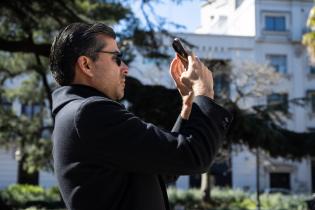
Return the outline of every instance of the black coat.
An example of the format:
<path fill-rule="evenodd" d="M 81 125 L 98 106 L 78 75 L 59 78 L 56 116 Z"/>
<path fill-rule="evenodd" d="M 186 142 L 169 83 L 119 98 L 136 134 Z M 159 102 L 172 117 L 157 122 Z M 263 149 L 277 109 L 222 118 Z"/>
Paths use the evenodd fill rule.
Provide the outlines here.
<path fill-rule="evenodd" d="M 126 110 L 123 105 L 107 98 L 104 94 L 90 87 L 78 85 L 60 87 L 53 92 L 53 113 L 55 117 L 55 125 L 53 133 L 53 151 L 55 172 L 62 195 L 68 209 L 79 210 L 160 210 L 169 209 L 165 185 L 162 175 L 186 175 L 206 172 L 218 150 L 231 119 L 230 114 L 224 109 L 205 96 L 197 96 L 194 100 L 193 106 L 189 120 L 178 119 L 172 132 L 167 131 L 145 122 Z"/>

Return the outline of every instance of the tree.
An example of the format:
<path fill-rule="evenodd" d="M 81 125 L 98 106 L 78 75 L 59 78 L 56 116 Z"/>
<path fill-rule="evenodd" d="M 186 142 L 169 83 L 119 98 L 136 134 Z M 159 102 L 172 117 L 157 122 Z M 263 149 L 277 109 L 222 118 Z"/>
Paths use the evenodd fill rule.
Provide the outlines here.
<path fill-rule="evenodd" d="M 156 29 L 147 16 L 147 24 L 149 28 L 140 26 L 140 22 L 134 15 L 129 6 L 134 1 L 105 1 L 83 0 L 50 0 L 46 1 L 34 0 L 5 0 L 0 2 L 0 21 L 1 25 L 0 34 L 0 103 L 5 104 L 18 102 L 22 107 L 22 113 L 16 110 L 11 110 L 7 107 L 1 106 L 0 111 L 2 115 L 0 122 L 0 144 L 7 148 L 15 148 L 19 166 L 18 183 L 38 183 L 38 169 L 50 167 L 49 155 L 51 150 L 50 134 L 53 127 L 53 122 L 50 110 L 52 106 L 51 92 L 56 86 L 49 73 L 48 62 L 50 47 L 53 37 L 61 27 L 73 22 L 103 22 L 110 25 L 120 25 L 120 29 L 117 34 L 119 43 L 127 54 L 125 61 L 129 62 L 134 58 L 130 50 L 130 43 L 134 44 L 137 48 L 150 57 L 162 58 L 166 56 L 158 50 L 159 42 L 153 33 Z M 150 1 L 142 1 L 141 2 L 143 14 L 146 14 L 146 5 L 150 5 Z"/>
<path fill-rule="evenodd" d="M 139 1 L 142 13 L 145 18 L 145 24 L 141 23 L 135 16 L 128 5 L 133 4 L 134 0 L 122 1 L 66 0 L 49 1 L 32 0 L 5 0 L 0 2 L 0 24 L 0 104 L 14 104 L 17 100 L 22 106 L 22 114 L 17 109 L 11 110 L 6 106 L 1 106 L 0 111 L 2 115 L 0 122 L 0 142 L 3 147 L 16 150 L 16 157 L 19 162 L 19 168 L 18 183 L 38 183 L 38 173 L 39 168 L 52 169 L 50 162 L 51 145 L 50 136 L 53 126 L 53 119 L 50 112 L 52 105 L 51 92 L 56 86 L 50 75 L 48 65 L 48 58 L 53 37 L 61 28 L 73 22 L 103 22 L 112 26 L 119 26 L 117 32 L 118 42 L 125 53 L 124 62 L 131 62 L 134 57 L 131 49 L 131 45 L 144 55 L 150 58 L 154 58 L 157 62 L 168 57 L 161 48 L 161 40 L 155 31 L 171 36 L 168 32 L 163 29 L 162 25 L 168 24 L 166 20 L 159 18 L 154 23 L 149 13 L 153 11 L 152 2 L 158 3 L 162 1 L 151 1 L 145 0 Z M 143 86 L 136 78 L 127 78 L 131 86 L 126 98 L 131 104 L 131 109 L 138 113 L 140 109 L 145 109 L 140 105 L 135 105 L 141 100 L 138 93 L 134 95 L 134 90 L 145 89 L 152 89 L 158 96 L 146 96 L 148 102 L 159 104 L 161 96 L 168 95 L 175 98 L 174 103 L 170 104 L 162 104 L 157 108 L 140 112 L 140 116 L 169 128 L 176 117 L 175 114 L 168 116 L 164 110 L 171 109 L 179 110 L 180 98 L 176 91 L 167 89 L 161 86 Z M 179 4 L 182 0 L 173 0 Z M 170 23 L 177 27 L 177 24 Z"/>
<path fill-rule="evenodd" d="M 309 16 L 307 21 L 307 25 L 310 29 L 310 32 L 304 34 L 303 37 L 302 42 L 307 48 L 310 56 L 310 60 L 314 65 L 315 61 L 315 7 L 313 7 L 310 11 Z"/>
<path fill-rule="evenodd" d="M 131 45 L 144 55 L 150 58 L 154 58 L 157 62 L 168 57 L 160 46 L 162 42 L 162 35 L 173 36 L 163 29 L 164 20 L 160 20 L 157 24 L 152 23 L 148 12 L 153 11 L 151 3 L 155 1 L 143 0 L 139 2 L 146 21 L 144 27 L 132 12 L 128 4 L 133 3 L 133 0 L 121 1 L 67 0 L 50 0 L 46 1 L 34 0 L 17 0 L 13 1 L 3 0 L 0 4 L 0 21 L 1 25 L 0 32 L 0 99 L 2 104 L 13 103 L 18 99 L 26 111 L 21 115 L 3 106 L 0 109 L 2 116 L 0 120 L 0 144 L 8 148 L 18 148 L 22 175 L 19 182 L 28 182 L 37 183 L 36 172 L 40 168 L 49 168 L 50 140 L 50 133 L 53 126 L 53 122 L 50 111 L 51 103 L 51 91 L 56 85 L 49 75 L 48 60 L 50 45 L 53 37 L 60 28 L 72 22 L 90 22 L 99 21 L 115 26 L 119 25 L 118 40 L 123 50 L 127 52 L 126 61 L 130 62 L 135 57 L 132 52 Z M 274 122 L 274 118 L 270 117 L 269 107 L 254 107 L 250 109 L 240 109 L 235 101 L 224 99 L 219 101 L 231 110 L 234 116 L 234 120 L 229 133 L 227 142 L 243 143 L 254 149 L 258 144 L 275 156 L 280 155 L 288 157 L 301 157 L 307 154 L 313 154 L 313 142 L 310 134 L 298 134 L 278 127 Z M 155 123 L 165 128 L 170 128 L 175 120 L 181 104 L 181 100 L 177 90 L 155 85 L 143 85 L 137 78 L 127 77 L 125 100 L 129 102 L 131 111 L 148 121 Z M 26 179 L 26 171 L 33 172 L 35 179 Z M 291 146 L 287 149 L 281 148 L 284 142 Z M 301 137 L 297 147 L 296 135 Z M 9 87 L 12 81 L 16 83 L 14 87 Z M 256 138 L 257 130 L 260 134 L 259 139 Z M 171 102 L 163 99 L 172 98 Z M 169 110 L 174 110 L 170 115 Z M 297 148 L 302 150 L 297 152 Z"/>

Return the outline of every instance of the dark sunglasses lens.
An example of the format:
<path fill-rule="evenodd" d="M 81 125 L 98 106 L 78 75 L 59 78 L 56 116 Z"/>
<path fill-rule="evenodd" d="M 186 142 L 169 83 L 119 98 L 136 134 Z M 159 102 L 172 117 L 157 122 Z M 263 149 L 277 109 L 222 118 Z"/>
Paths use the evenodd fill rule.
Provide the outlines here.
<path fill-rule="evenodd" d="M 120 66 L 122 61 L 120 57 L 117 56 L 115 59 L 115 63 L 116 62 L 118 66 Z"/>
<path fill-rule="evenodd" d="M 115 60 L 118 66 L 120 66 L 122 62 L 122 59 L 123 55 L 124 54 L 120 53 L 118 55 L 117 53 Z"/>

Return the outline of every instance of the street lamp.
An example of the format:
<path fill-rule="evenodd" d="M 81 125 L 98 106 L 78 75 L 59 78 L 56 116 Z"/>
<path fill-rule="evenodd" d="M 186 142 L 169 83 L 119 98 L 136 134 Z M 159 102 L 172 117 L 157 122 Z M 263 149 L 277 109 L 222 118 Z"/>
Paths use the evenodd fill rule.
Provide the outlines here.
<path fill-rule="evenodd" d="M 261 205 L 260 200 L 260 158 L 259 145 L 256 150 L 256 209 L 259 210 L 260 210 Z"/>

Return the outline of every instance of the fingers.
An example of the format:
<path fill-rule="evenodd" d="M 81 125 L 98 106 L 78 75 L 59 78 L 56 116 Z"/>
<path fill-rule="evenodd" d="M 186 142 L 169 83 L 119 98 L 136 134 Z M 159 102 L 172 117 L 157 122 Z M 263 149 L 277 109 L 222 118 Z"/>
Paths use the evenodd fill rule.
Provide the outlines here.
<path fill-rule="evenodd" d="M 192 52 L 191 55 L 188 56 L 188 70 L 190 71 L 198 69 L 202 69 L 203 64 L 197 56 Z"/>
<path fill-rule="evenodd" d="M 178 60 L 175 58 L 174 58 L 170 66 L 170 73 L 173 78 L 175 78 L 177 74 L 178 70 Z"/>
<path fill-rule="evenodd" d="M 187 71 L 186 71 L 182 73 L 180 77 L 180 83 L 187 87 L 189 89 L 193 88 L 192 87 L 191 78 L 191 72 Z"/>
<path fill-rule="evenodd" d="M 179 79 L 182 73 L 183 71 L 184 73 L 184 68 L 179 58 L 177 57 L 175 58 L 174 58 L 170 66 L 170 72 L 171 76 L 175 79 Z"/>
<path fill-rule="evenodd" d="M 181 64 L 178 58 L 174 58 L 172 62 L 170 68 L 170 72 L 171 76 L 173 79 L 177 88 L 181 87 L 182 85 L 180 81 L 181 71 L 180 64 Z"/>
<path fill-rule="evenodd" d="M 172 61 L 170 67 L 170 74 L 174 81 L 177 88 L 182 96 L 184 96 L 188 95 L 189 91 L 191 91 L 191 88 L 186 87 L 186 85 L 181 82 L 182 75 L 186 73 L 185 69 L 180 59 L 176 56 Z"/>
<path fill-rule="evenodd" d="M 192 69 L 193 61 L 193 57 L 195 56 L 189 55 L 188 58 L 188 70 L 191 70 Z"/>
<path fill-rule="evenodd" d="M 201 62 L 199 58 L 192 52 L 188 57 L 188 69 L 184 72 L 181 61 L 176 57 L 174 60 L 171 70 L 172 77 L 174 78 L 177 87 L 183 96 L 189 96 L 189 92 L 192 91 L 194 95 L 203 95 L 212 98 L 214 97 L 213 82 L 213 78 L 212 73 L 205 64 Z"/>
<path fill-rule="evenodd" d="M 176 59 L 177 58 L 174 58 L 171 63 L 170 65 L 169 72 L 171 75 L 172 77 L 173 75 L 172 76 L 173 72 L 172 74 L 174 67 L 175 69 Z"/>

